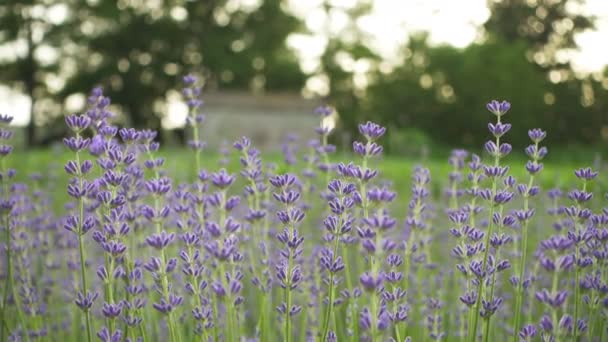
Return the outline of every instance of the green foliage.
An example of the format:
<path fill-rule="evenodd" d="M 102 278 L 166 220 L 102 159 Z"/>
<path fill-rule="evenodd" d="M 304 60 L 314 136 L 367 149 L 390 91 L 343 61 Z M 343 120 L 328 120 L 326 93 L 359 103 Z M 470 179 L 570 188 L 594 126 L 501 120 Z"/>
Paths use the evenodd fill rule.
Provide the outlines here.
<path fill-rule="evenodd" d="M 71 1 L 32 0 L 0 2 L 0 44 L 27 41 L 26 55 L 13 60 L 0 60 L 0 82 L 19 89 L 37 100 L 50 99 L 57 105 L 55 117 L 61 117 L 61 108 L 66 97 L 72 94 L 88 92 L 93 86 L 102 85 L 123 114 L 126 121 L 136 127 L 159 129 L 161 114 L 154 103 L 165 100 L 167 90 L 181 88 L 181 75 L 192 72 L 205 76 L 206 88 L 235 88 L 259 91 L 270 90 L 300 90 L 305 80 L 295 55 L 285 44 L 287 36 L 300 28 L 300 21 L 284 10 L 285 0 L 266 0 L 248 7 L 231 5 L 228 0 L 196 1 L 162 1 L 153 3 L 100 0 L 96 1 Z M 60 58 L 45 62 L 35 56 L 36 49 L 43 45 L 52 48 Z M 45 14 L 56 5 L 67 9 L 68 14 L 64 21 L 55 22 Z M 50 92 L 47 81 L 48 76 L 62 79 L 64 84 Z M 31 39 L 34 26 L 37 36 L 42 38 Z M 47 110 L 34 108 L 39 116 Z M 53 119 L 44 117 L 46 125 Z"/>
<path fill-rule="evenodd" d="M 180 88 L 180 76 L 191 71 L 204 77 L 206 89 L 245 89 L 255 91 L 300 91 L 308 77 L 323 76 L 328 80 L 327 102 L 337 107 L 341 116 L 341 128 L 355 135 L 357 122 L 375 120 L 392 127 L 390 152 L 410 154 L 409 145 L 424 144 L 428 139 L 438 143 L 477 146 L 487 138 L 485 103 L 492 98 L 508 99 L 513 105 L 510 121 L 518 128 L 511 137 L 517 149 L 527 143 L 526 130 L 535 126 L 548 129 L 550 144 L 599 143 L 608 138 L 607 96 L 601 77 L 576 78 L 568 63 L 557 59 L 557 51 L 575 47 L 574 35 L 593 27 L 593 19 L 569 10 L 582 0 L 505 0 L 487 2 L 492 14 L 482 29 L 485 40 L 462 49 L 445 46 L 430 46 L 425 35 L 414 35 L 403 48 L 403 62 L 389 72 L 380 67 L 384 60 L 369 46 L 369 38 L 356 22 L 371 10 L 373 1 L 362 1 L 345 10 L 327 0 L 322 5 L 326 12 L 344 10 L 349 17 L 342 33 L 328 33 L 328 42 L 317 69 L 306 75 L 300 69 L 298 58 L 284 44 L 290 33 L 306 31 L 299 19 L 284 10 L 287 0 L 260 0 L 258 5 L 238 6 L 227 0 L 191 1 L 161 1 L 149 6 L 140 1 L 29 0 L 0 2 L 0 45 L 26 41 L 27 52 L 14 60 L 0 59 L 0 82 L 23 91 L 35 99 L 35 115 L 46 127 L 38 132 L 50 137 L 63 135 L 63 123 L 57 120 L 62 117 L 64 101 L 71 94 L 88 92 L 95 85 L 102 85 L 123 114 L 124 124 L 158 130 L 163 111 L 157 104 L 165 100 L 168 90 Z M 344 58 L 369 64 L 366 87 L 355 82 L 355 72 L 340 61 Z M 37 13 L 58 5 L 67 7 L 68 16 L 59 23 Z M 44 62 L 33 53 L 43 45 L 55 49 L 59 58 Z M 59 87 L 49 88 L 48 79 L 61 79 Z M 33 124 L 25 133 L 32 137 Z"/>
<path fill-rule="evenodd" d="M 500 1 L 488 1 L 489 8 L 492 14 L 489 19 L 483 26 L 491 41 L 505 41 L 511 43 L 522 40 L 526 42 L 531 53 L 540 53 L 535 59 L 536 63 L 545 68 L 564 67 L 569 70 L 568 62 L 561 62 L 556 59 L 556 53 L 559 49 L 576 48 L 575 35 L 595 26 L 593 19 L 571 10 L 584 4 L 585 0 L 502 0 Z"/>
<path fill-rule="evenodd" d="M 101 1 L 92 5 L 81 5 L 82 20 L 104 22 L 94 33 L 81 35 L 88 45 L 85 54 L 92 56 L 101 56 L 101 62 L 92 68 L 84 58 L 80 71 L 70 79 L 64 91 L 64 95 L 88 89 L 97 84 L 106 85 L 113 101 L 123 106 L 135 127 L 159 128 L 159 112 L 152 116 L 154 101 L 163 98 L 167 89 L 180 88 L 180 76 L 191 71 L 204 75 L 207 88 L 251 88 L 255 90 L 272 89 L 299 89 L 303 83 L 303 76 L 299 68 L 296 57 L 285 47 L 285 40 L 288 34 L 299 28 L 299 21 L 281 9 L 282 0 L 264 0 L 258 8 L 228 8 L 225 1 L 199 1 L 179 2 L 186 14 L 180 17 L 172 15 L 177 8 L 173 2 L 163 2 L 160 9 L 150 9 L 117 4 L 113 1 Z"/>
<path fill-rule="evenodd" d="M 496 98 L 509 100 L 513 106 L 508 118 L 515 128 L 510 136 L 515 148 L 522 148 L 528 143 L 527 130 L 537 127 L 548 130 L 551 146 L 573 142 L 588 143 L 598 143 L 602 140 L 601 129 L 608 121 L 603 113 L 604 103 L 599 94 L 605 94 L 605 90 L 591 80 L 583 82 L 572 80 L 555 84 L 548 80 L 547 73 L 525 58 L 528 46 L 525 41 L 505 42 L 493 42 L 472 45 L 462 50 L 447 46 L 432 47 L 427 45 L 425 36 L 411 41 L 408 47 L 411 57 L 405 60 L 402 66 L 390 73 L 376 78 L 361 101 L 362 111 L 369 118 L 400 129 L 413 128 L 426 132 L 433 141 L 461 146 L 480 146 L 488 136 L 486 125 L 490 118 L 484 106 L 490 100 Z M 598 92 L 593 100 L 594 106 L 582 106 L 581 95 L 584 85 Z M 346 115 L 343 119 L 347 127 L 356 123 L 360 118 Z M 341 111 L 349 112 L 349 107 Z"/>
<path fill-rule="evenodd" d="M 353 75 L 330 63 L 325 64 L 336 68 L 326 68 L 334 84 L 334 74 L 344 86 L 332 85 L 331 93 L 340 112 L 344 128 L 353 131 L 359 121 L 370 119 L 400 129 L 415 129 L 426 132 L 432 141 L 460 146 L 480 146 L 488 136 L 486 126 L 489 119 L 485 106 L 488 101 L 496 98 L 509 100 L 513 105 L 509 120 L 517 128 L 510 137 L 516 148 L 522 148 L 528 143 L 527 128 L 542 127 L 548 131 L 551 146 L 576 143 L 598 144 L 607 139 L 606 90 L 596 78 L 575 76 L 568 61 L 560 61 L 555 57 L 558 51 L 575 47 L 574 35 L 593 27 L 593 19 L 570 11 L 571 6 L 582 2 L 578 0 L 505 0 L 488 2 L 492 14 L 484 26 L 485 40 L 462 49 L 446 46 L 430 46 L 425 34 L 412 36 L 403 50 L 404 58 L 401 65 L 389 72 L 381 72 L 378 67 L 369 74 L 370 86 L 362 92 L 353 87 Z M 351 53 L 356 49 L 340 46 Z M 382 60 L 371 58 L 378 64 Z"/>
<path fill-rule="evenodd" d="M 405 128 L 400 130 L 389 128 L 388 133 L 387 151 L 393 155 L 416 157 L 423 157 L 430 152 L 429 150 L 433 144 L 431 139 L 424 131 L 413 128 Z"/>
<path fill-rule="evenodd" d="M 48 1 L 25 0 L 27 1 L 6 1 L 0 2 L 0 46 L 7 47 L 11 53 L 7 56 L 0 56 L 0 83 L 19 90 L 29 96 L 32 100 L 29 115 L 33 118 L 27 128 L 26 133 L 26 139 L 29 146 L 36 143 L 35 121 L 44 121 L 40 114 L 45 113 L 48 109 L 49 103 L 53 103 L 52 98 L 54 90 L 46 86 L 45 81 L 50 78 L 56 78 L 60 73 L 61 52 L 59 48 L 63 43 L 70 30 L 70 17 L 61 25 L 45 15 L 48 10 L 63 3 L 62 1 L 46 0 Z M 46 54 L 44 49 L 53 49 L 59 54 L 57 58 L 50 57 Z M 42 99 L 48 100 L 44 108 L 39 104 Z"/>

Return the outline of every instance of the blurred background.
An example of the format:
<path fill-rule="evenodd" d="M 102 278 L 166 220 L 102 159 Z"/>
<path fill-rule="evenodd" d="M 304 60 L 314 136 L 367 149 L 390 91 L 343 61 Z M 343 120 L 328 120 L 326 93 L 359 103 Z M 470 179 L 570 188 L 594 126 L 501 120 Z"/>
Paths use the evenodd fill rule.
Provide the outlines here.
<path fill-rule="evenodd" d="M 65 134 L 63 115 L 84 110 L 87 92 L 99 84 L 111 98 L 117 125 L 161 129 L 164 144 L 178 146 L 184 139 L 185 108 L 180 95 L 181 77 L 189 72 L 200 76 L 204 83 L 205 112 L 209 118 L 203 133 L 211 146 L 220 146 L 222 141 L 248 135 L 259 145 L 275 149 L 287 133 L 294 133 L 305 139 L 319 120 L 311 111 L 319 104 L 328 103 L 337 108 L 335 142 L 346 150 L 356 134 L 356 124 L 370 119 L 390 127 L 384 145 L 394 155 L 421 154 L 457 147 L 479 147 L 488 137 L 486 125 L 491 118 L 484 105 L 493 98 L 510 100 L 513 106 L 507 120 L 515 126 L 507 138 L 519 150 L 528 143 L 527 130 L 538 126 L 549 131 L 548 145 L 567 151 L 607 151 L 608 133 L 608 0 L 201 0 L 197 1 L 169 0 L 0 0 L 0 112 L 15 116 L 24 148 L 47 146 Z"/>

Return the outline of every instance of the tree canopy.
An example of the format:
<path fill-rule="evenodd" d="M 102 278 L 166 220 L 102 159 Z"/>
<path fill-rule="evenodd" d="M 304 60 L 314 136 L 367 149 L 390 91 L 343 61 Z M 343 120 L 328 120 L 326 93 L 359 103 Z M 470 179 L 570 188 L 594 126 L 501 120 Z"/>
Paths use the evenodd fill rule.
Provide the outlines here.
<path fill-rule="evenodd" d="M 292 33 L 307 33 L 301 19 L 289 11 L 285 0 L 236 1 L 232 0 L 186 1 L 30 0 L 0 2 L 0 45 L 17 52 L 0 59 L 0 82 L 24 92 L 33 99 L 33 120 L 28 130 L 31 143 L 35 143 L 34 124 L 46 125 L 45 134 L 53 134 L 53 124 L 65 114 L 66 100 L 101 84 L 112 99 L 124 124 L 159 129 L 170 92 L 179 88 L 181 75 L 193 72 L 203 77 L 206 89 L 240 89 L 253 92 L 274 91 L 301 91 L 311 79 L 326 81 L 327 88 L 319 95 L 339 109 L 343 131 L 352 137 L 358 121 L 373 119 L 392 127 L 391 134 L 398 135 L 414 130 L 418 135 L 447 144 L 477 144 L 486 137 L 484 102 L 499 97 L 513 102 L 512 122 L 521 127 L 544 127 L 556 142 L 598 143 L 608 138 L 605 95 L 608 84 L 604 75 L 576 75 L 567 56 L 576 48 L 575 35 L 593 27 L 595 19 L 580 11 L 581 0 L 488 0 L 491 16 L 479 31 L 482 39 L 463 49 L 430 44 L 425 33 L 413 34 L 401 49 L 400 62 L 390 65 L 371 47 L 370 40 L 357 23 L 373 8 L 371 1 L 361 1 L 345 11 L 347 19 L 343 32 L 326 34 L 327 43 L 315 70 L 302 71 L 297 55 L 285 43 Z M 511 136 L 518 145 L 527 140 L 525 131 L 519 130 Z M 324 1 L 321 6 L 328 13 L 335 10 L 333 1 Z M 365 65 L 364 71 L 354 68 L 352 64 Z"/>

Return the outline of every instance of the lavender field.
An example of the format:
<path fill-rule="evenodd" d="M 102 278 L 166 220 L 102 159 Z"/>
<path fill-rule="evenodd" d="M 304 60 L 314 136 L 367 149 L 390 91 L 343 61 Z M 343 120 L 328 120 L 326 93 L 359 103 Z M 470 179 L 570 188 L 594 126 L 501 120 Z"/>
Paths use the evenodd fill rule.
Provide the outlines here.
<path fill-rule="evenodd" d="M 549 133 L 534 127 L 510 127 L 508 101 L 491 101 L 487 105 L 487 122 L 469 122 L 473 126 L 488 126 L 488 142 L 476 151 L 454 149 L 448 160 L 425 164 L 383 156 L 384 127 L 372 122 L 361 123 L 351 154 L 338 154 L 330 142 L 333 128 L 322 123 L 334 110 L 324 105 L 314 111 L 320 122 L 315 140 L 286 139 L 281 157 L 263 155 L 249 138 L 241 137 L 220 157 L 205 151 L 201 91 L 194 76 L 185 76 L 182 93 L 189 108 L 190 150 L 175 152 L 161 149 L 155 131 L 113 127 L 110 100 L 96 87 L 89 96 L 87 112 L 64 118 L 72 134 L 64 139 L 61 151 L 39 153 L 12 151 L 9 113 L 0 117 L 4 128 L 0 131 L 2 258 L 0 278 L 2 301 L 0 341 L 480 341 L 608 341 L 608 213 L 606 185 L 598 166 L 542 164 L 549 151 L 542 142 Z M 513 159 L 509 131 L 527 130 L 531 143 L 524 151 L 528 162 Z"/>

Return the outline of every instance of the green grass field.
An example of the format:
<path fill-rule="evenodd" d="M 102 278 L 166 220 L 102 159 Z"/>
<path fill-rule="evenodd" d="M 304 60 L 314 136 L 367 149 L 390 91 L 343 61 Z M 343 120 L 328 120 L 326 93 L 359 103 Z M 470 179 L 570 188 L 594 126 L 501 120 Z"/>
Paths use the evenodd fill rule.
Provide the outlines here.
<path fill-rule="evenodd" d="M 447 162 L 449 150 L 441 150 L 426 159 L 395 156 L 391 155 L 385 156 L 376 165 L 381 172 L 381 176 L 385 181 L 390 181 L 400 195 L 408 192 L 412 171 L 418 164 L 430 169 L 434 187 L 433 191 L 435 195 L 439 194 L 441 186 L 445 181 L 451 168 Z M 62 147 L 50 149 L 23 150 L 18 151 L 9 158 L 8 164 L 19 171 L 17 179 L 22 181 L 26 179 L 29 174 L 37 172 L 42 174 L 44 179 L 48 176 L 56 177 L 61 184 L 66 185 L 67 179 L 63 171 L 63 165 L 72 155 Z M 540 186 L 545 189 L 553 187 L 566 187 L 574 181 L 573 171 L 577 168 L 588 166 L 599 168 L 597 154 L 588 150 L 559 150 L 554 153 L 550 152 L 544 163 L 545 167 L 540 176 Z M 160 153 L 166 160 L 167 169 L 171 170 L 177 179 L 185 179 L 191 167 L 183 167 L 191 163 L 191 153 L 185 149 L 164 149 Z M 303 161 L 299 160 L 298 164 L 288 167 L 279 153 L 263 153 L 264 162 L 277 164 L 279 172 L 291 172 L 298 173 L 303 166 Z M 510 173 L 519 180 L 527 175 L 524 168 L 526 161 L 524 153 L 514 153 L 505 160 L 511 167 Z M 215 170 L 221 167 L 218 163 L 220 156 L 214 152 L 203 152 L 204 166 L 209 170 Z M 229 171 L 238 172 L 239 164 L 237 155 L 233 152 L 229 158 L 230 162 L 226 167 Z M 358 157 L 346 154 L 332 155 L 332 162 L 347 162 Z M 606 188 L 607 182 L 600 178 L 597 183 L 600 188 Z"/>
<path fill-rule="evenodd" d="M 430 220 L 432 238 L 429 253 L 433 263 L 445 266 L 439 276 L 439 269 L 417 268 L 414 286 L 429 286 L 426 282 L 437 276 L 447 280 L 436 288 L 440 300 L 447 304 L 445 312 L 459 312 L 458 299 L 460 287 L 454 285 L 460 280 L 452 267 L 451 251 L 457 242 L 447 231 L 452 226 L 445 213 L 447 201 L 443 194 L 451 168 L 447 161 L 447 153 L 440 152 L 426 159 L 399 157 L 389 155 L 371 162 L 369 166 L 380 170 L 380 181 L 376 184 L 391 183 L 391 189 L 397 193 L 397 198 L 391 206 L 391 214 L 397 221 L 398 228 L 394 233 L 395 241 L 400 241 L 403 223 L 407 214 L 412 182 L 411 178 L 414 168 L 419 165 L 429 169 L 433 180 L 429 183 L 431 194 L 429 199 L 434 217 Z M 575 169 L 593 165 L 594 169 L 599 169 L 601 165 L 593 160 L 592 153 L 576 155 L 564 152 L 547 158 L 543 172 L 539 175 L 538 182 L 541 188 L 541 194 L 535 205 L 539 213 L 530 227 L 530 237 L 527 250 L 529 256 L 537 247 L 539 241 L 551 235 L 553 218 L 543 213 L 552 204 L 547 200 L 546 191 L 554 187 L 559 187 L 565 192 L 576 186 Z M 58 217 L 66 216 L 63 206 L 71 200 L 66 193 L 68 178 L 63 169 L 63 165 L 72 155 L 62 148 L 27 151 L 17 151 L 8 158 L 9 165 L 18 170 L 17 181 L 33 186 L 29 179 L 30 173 L 40 173 L 42 177 L 38 185 L 50 193 L 55 200 L 52 205 Z M 192 178 L 194 166 L 192 153 L 185 149 L 164 149 L 158 153 L 166 159 L 164 168 L 171 177 L 174 185 Z M 309 213 L 311 218 L 301 230 L 307 237 L 308 248 L 321 244 L 320 227 L 326 203 L 315 196 L 313 210 Z M 295 165 L 287 166 L 279 153 L 262 154 L 263 162 L 276 164 L 276 173 L 300 173 L 306 165 L 301 159 Z M 526 160 L 523 154 L 515 153 L 504 161 L 511 166 L 510 174 L 516 178 L 518 183 L 526 182 L 528 177 L 524 167 Z M 594 211 L 601 209 L 603 196 L 608 188 L 606 177 L 600 177 L 591 185 L 596 197 L 591 205 Z M 216 153 L 204 153 L 203 158 L 203 167 L 212 173 L 224 166 L 219 164 L 222 156 Z M 458 328 L 452 315 L 445 315 L 444 329 L 452 336 Z M 233 173 L 239 173 L 239 161 L 236 153 L 231 153 L 226 168 Z M 356 160 L 358 164 L 359 157 L 346 154 L 331 155 L 332 163 Z M 360 254 L 352 253 L 344 258 L 348 265 L 357 265 L 354 270 L 360 270 Z M 245 288 L 246 297 L 253 300 L 246 305 L 253 310 L 258 304 L 255 293 L 251 288 Z M 415 341 L 423 339 L 424 330 L 410 329 L 409 333 Z M 517 198 L 504 209 L 511 210 L 521 208 L 521 198 Z M 422 318 L 423 311 L 414 311 L 412 321 Z M 159 321 L 159 317 L 150 314 L 147 318 L 150 322 Z M 338 321 L 337 326 L 344 330 L 346 321 Z M 254 322 L 248 322 L 247 330 L 254 331 Z M 234 191 L 242 192 L 242 180 L 238 176 L 240 184 Z M 342 317 L 346 317 L 344 311 L 337 311 Z M 570 203 L 566 198 L 560 204 Z M 502 330 L 493 336 L 502 336 Z M 95 247 L 89 240 L 86 245 Z M 503 290 L 508 293 L 509 287 L 505 286 Z M 503 284 L 508 283 L 507 279 L 502 279 Z M 461 186 L 468 186 L 466 181 Z M 490 160 L 484 156 L 483 161 Z M 482 186 L 488 186 L 486 181 Z"/>

